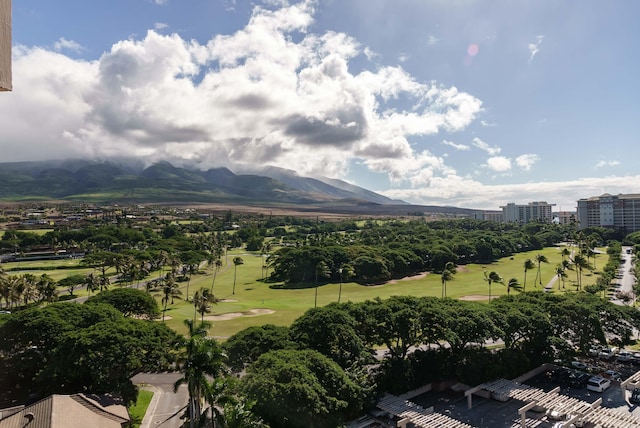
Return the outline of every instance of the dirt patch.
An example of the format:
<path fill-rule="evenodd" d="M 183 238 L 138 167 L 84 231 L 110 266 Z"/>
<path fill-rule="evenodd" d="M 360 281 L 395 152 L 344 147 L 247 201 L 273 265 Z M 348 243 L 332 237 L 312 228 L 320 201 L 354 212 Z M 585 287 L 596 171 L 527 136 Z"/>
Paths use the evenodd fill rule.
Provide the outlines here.
<path fill-rule="evenodd" d="M 208 321 L 221 321 L 230 320 L 238 318 L 245 316 L 256 316 L 275 313 L 274 311 L 269 309 L 253 309 L 243 312 L 234 312 L 218 315 L 213 315 L 203 318 Z"/>
<path fill-rule="evenodd" d="M 381 285 L 390 284 L 396 284 L 400 281 L 408 281 L 424 279 L 427 275 L 427 271 L 422 273 L 397 279 L 391 280 Z"/>
<path fill-rule="evenodd" d="M 237 302 L 237 300 L 235 299 L 220 299 L 219 302 L 222 303 L 230 303 Z"/>
<path fill-rule="evenodd" d="M 456 272 L 468 272 L 471 270 L 468 267 L 464 266 L 457 266 L 456 268 Z"/>
<path fill-rule="evenodd" d="M 459 300 L 468 301 L 479 301 L 488 300 L 488 296 L 486 295 L 466 295 L 468 296 L 463 296 L 459 298 Z"/>

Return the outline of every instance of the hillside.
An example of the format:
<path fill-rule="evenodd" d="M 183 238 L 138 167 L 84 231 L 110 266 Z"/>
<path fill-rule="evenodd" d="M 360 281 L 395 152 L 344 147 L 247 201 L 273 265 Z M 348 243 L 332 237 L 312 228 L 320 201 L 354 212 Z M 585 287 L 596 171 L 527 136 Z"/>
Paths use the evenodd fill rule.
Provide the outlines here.
<path fill-rule="evenodd" d="M 143 168 L 139 164 L 123 161 L 94 162 L 77 160 L 34 162 L 0 163 L 0 179 L 4 185 L 0 187 L 0 199 L 7 201 L 60 199 L 65 200 L 82 200 L 96 202 L 192 202 L 247 203 L 328 204 L 340 203 L 350 206 L 366 204 L 405 204 L 367 190 L 336 180 L 323 181 L 318 179 L 298 176 L 295 172 L 273 168 L 254 174 L 236 174 L 225 168 L 216 168 L 205 171 L 176 167 L 165 161 Z"/>

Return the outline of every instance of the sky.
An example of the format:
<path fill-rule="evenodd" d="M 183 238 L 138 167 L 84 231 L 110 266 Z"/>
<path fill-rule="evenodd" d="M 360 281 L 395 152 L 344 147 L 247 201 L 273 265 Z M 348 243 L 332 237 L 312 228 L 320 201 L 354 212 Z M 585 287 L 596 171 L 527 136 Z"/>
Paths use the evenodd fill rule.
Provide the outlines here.
<path fill-rule="evenodd" d="M 640 25 L 640 2 L 633 0 L 606 2 L 598 0 L 267 0 L 250 2 L 241 0 L 13 0 L 13 92 L 0 94 L 0 162 L 75 158 L 137 158 L 149 164 L 162 160 L 203 169 L 226 167 L 239 174 L 270 165 L 295 170 L 299 175 L 336 177 L 387 196 L 415 204 L 442 205 L 492 210 L 511 202 L 522 204 L 540 200 L 556 205 L 555 210 L 573 211 L 578 199 L 609 193 L 640 193 Z"/>

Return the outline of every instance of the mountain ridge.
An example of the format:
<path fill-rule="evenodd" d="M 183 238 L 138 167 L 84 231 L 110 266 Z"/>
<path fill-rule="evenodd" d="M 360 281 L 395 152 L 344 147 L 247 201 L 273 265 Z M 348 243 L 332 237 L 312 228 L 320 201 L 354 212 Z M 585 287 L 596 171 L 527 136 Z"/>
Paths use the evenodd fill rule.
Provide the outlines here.
<path fill-rule="evenodd" d="M 145 167 L 137 161 L 119 160 L 94 161 L 78 159 L 62 160 L 0 163 L 0 181 L 10 185 L 0 186 L 0 199 L 9 200 L 34 199 L 55 199 L 148 202 L 154 200 L 184 202 L 191 199 L 195 202 L 243 202 L 247 201 L 302 204 L 319 203 L 334 203 L 340 201 L 359 201 L 383 205 L 406 204 L 405 202 L 392 200 L 376 193 L 347 183 L 300 176 L 294 171 L 271 167 L 244 174 L 236 174 L 225 167 L 213 168 L 204 171 L 193 168 L 178 167 L 164 161 Z"/>

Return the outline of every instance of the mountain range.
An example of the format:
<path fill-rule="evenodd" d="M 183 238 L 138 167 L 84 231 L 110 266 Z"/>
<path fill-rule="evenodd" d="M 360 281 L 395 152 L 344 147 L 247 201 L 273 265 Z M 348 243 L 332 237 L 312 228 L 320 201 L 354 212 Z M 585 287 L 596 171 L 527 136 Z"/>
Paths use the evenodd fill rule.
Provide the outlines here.
<path fill-rule="evenodd" d="M 239 175 L 224 167 L 202 170 L 186 167 L 177 167 L 167 162 L 160 162 L 147 167 L 137 159 L 114 159 L 106 161 L 96 161 L 77 159 L 4 163 L 0 163 L 0 201 L 10 202 L 39 201 L 62 201 L 90 203 L 115 203 L 202 204 L 241 205 L 259 207 L 288 207 L 300 212 L 322 212 L 352 215 L 402 216 L 406 215 L 469 216 L 478 210 L 447 206 L 411 205 L 403 201 L 391 199 L 371 191 L 340 180 L 323 177 L 304 177 L 291 170 L 268 166 Z"/>
<path fill-rule="evenodd" d="M 272 167 L 265 167 L 253 174 L 237 174 L 226 168 L 214 168 L 204 171 L 188 168 L 177 167 L 167 162 L 160 162 L 146 167 L 134 161 L 114 161 L 96 162 L 74 159 L 75 160 L 0 163 L 0 200 L 45 200 L 50 199 L 122 202 L 231 202 L 311 204 L 341 201 L 387 205 L 405 205 L 404 201 L 397 201 L 343 181 L 324 177 L 311 178 L 299 176 L 295 171 Z"/>

